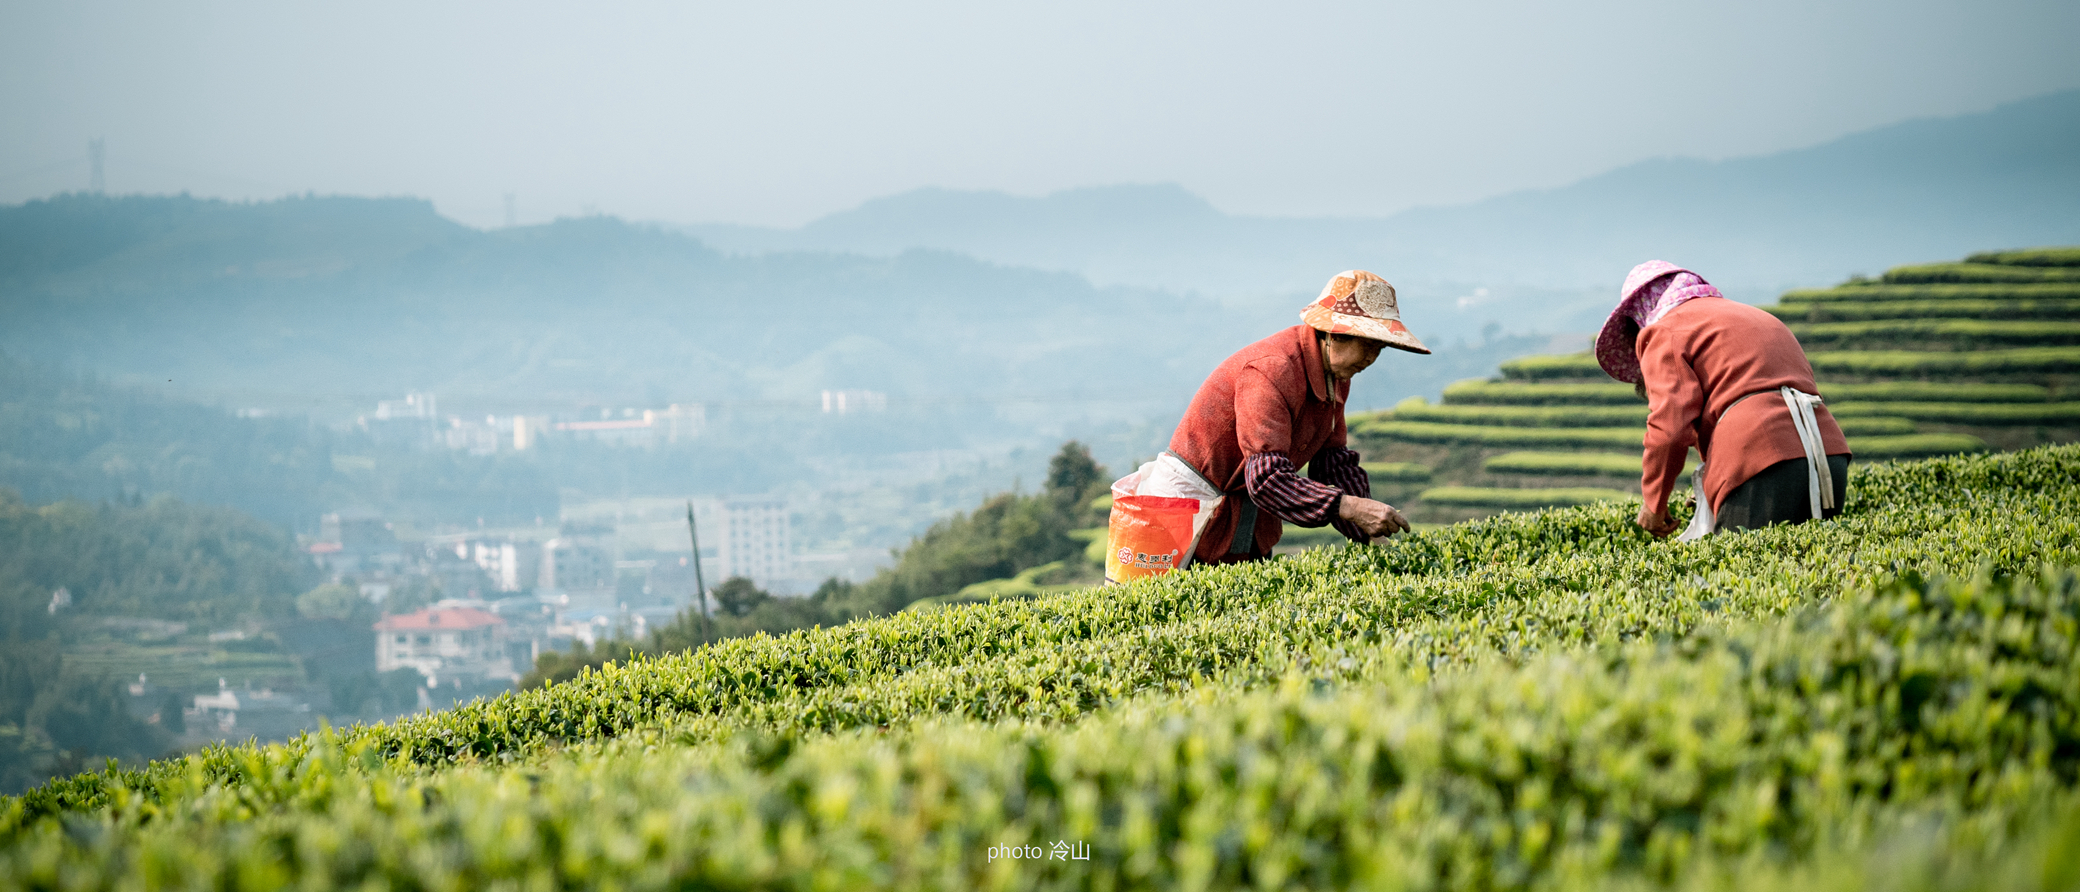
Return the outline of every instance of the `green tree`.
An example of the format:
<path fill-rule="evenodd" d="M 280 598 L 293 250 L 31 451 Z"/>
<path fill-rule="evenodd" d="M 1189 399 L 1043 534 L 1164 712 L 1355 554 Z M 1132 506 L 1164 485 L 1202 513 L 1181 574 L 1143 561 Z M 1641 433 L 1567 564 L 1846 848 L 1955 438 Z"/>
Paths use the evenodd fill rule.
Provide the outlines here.
<path fill-rule="evenodd" d="M 1020 571 L 1063 559 L 1077 565 L 1084 546 L 1068 533 L 1102 522 L 1102 515 L 1089 507 L 1091 499 L 1105 491 L 1108 475 L 1080 442 L 1069 441 L 1051 458 L 1045 490 L 1033 496 L 1007 493 L 991 497 L 972 514 L 960 515 L 934 525 L 899 555 L 895 566 L 881 571 L 874 578 L 845 592 L 831 592 L 826 604 L 833 616 L 847 618 L 892 612 L 918 600 L 951 594 L 973 583 L 1016 576 Z"/>
<path fill-rule="evenodd" d="M 758 588 L 751 579 L 741 576 L 736 576 L 728 579 L 709 592 L 723 614 L 733 617 L 744 617 L 761 605 L 773 599 L 771 594 Z"/>
<path fill-rule="evenodd" d="M 298 614 L 307 619 L 322 619 L 373 622 L 378 612 L 374 604 L 364 597 L 356 587 L 335 583 L 317 586 L 297 597 L 296 605 Z"/>
<path fill-rule="evenodd" d="M 1064 445 L 1050 461 L 1046 492 L 1052 500 L 1065 503 L 1059 506 L 1065 513 L 1073 513 L 1086 502 L 1094 487 L 1107 484 L 1105 469 L 1095 462 L 1087 447 L 1075 440 Z"/>
<path fill-rule="evenodd" d="M 130 715 L 117 683 L 102 679 L 69 675 L 40 693 L 28 716 L 29 725 L 43 730 L 57 748 L 77 755 L 110 756 L 133 759 L 158 755 L 168 745 L 155 728 Z"/>
<path fill-rule="evenodd" d="M 285 618 L 295 612 L 294 593 L 310 586 L 314 572 L 285 532 L 230 509 L 193 505 L 162 496 L 140 504 L 61 502 L 31 507 L 11 490 L 0 489 L 0 542 L 8 543 L 8 560 L 0 561 L 0 609 L 0 639 L 35 636 L 37 629 L 71 615 L 136 616 L 209 623 Z M 51 591 L 63 587 L 72 593 L 73 605 L 53 617 L 48 611 Z"/>

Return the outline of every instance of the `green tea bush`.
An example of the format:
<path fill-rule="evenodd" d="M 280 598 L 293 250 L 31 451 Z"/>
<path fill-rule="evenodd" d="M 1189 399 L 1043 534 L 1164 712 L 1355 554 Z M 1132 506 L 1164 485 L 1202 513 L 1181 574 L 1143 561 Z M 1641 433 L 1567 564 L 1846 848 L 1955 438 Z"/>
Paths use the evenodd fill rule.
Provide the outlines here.
<path fill-rule="evenodd" d="M 1642 471 L 1642 460 L 1639 454 L 1521 452 L 1511 452 L 1490 457 L 1483 462 L 1483 470 L 1490 474 L 1553 475 L 1577 475 L 1638 476 Z"/>
<path fill-rule="evenodd" d="M 2080 402 L 2042 402 L 2013 404 L 1993 403 L 1903 402 L 1846 402 L 1828 404 L 1830 409 L 1843 424 L 1859 416 L 1879 414 L 1900 417 L 1917 421 L 1964 425 L 2009 426 L 2029 425 L 2068 426 L 2080 425 Z"/>
<path fill-rule="evenodd" d="M 1474 379 L 1457 382 L 1446 387 L 1443 393 L 1443 402 L 1448 405 L 1519 405 L 1538 406 L 1561 405 L 1637 405 L 1643 402 L 1634 392 L 1630 385 L 1608 381 L 1597 383 L 1538 383 Z"/>
<path fill-rule="evenodd" d="M 1507 379 L 1528 380 L 1557 379 L 1599 379 L 1606 382 L 1610 381 L 1590 353 L 1559 355 L 1535 355 L 1520 357 L 1503 362 L 1499 367 L 1502 375 Z"/>
<path fill-rule="evenodd" d="M 1885 283 L 1911 284 L 1930 283 L 2044 283 L 2080 281 L 2080 269 L 2057 267 L 2036 266 L 2032 267 L 1974 263 L 1936 263 L 1896 267 L 1886 272 L 1882 278 Z"/>
<path fill-rule="evenodd" d="M 1467 425 L 1494 425 L 1520 427 L 1606 427 L 1645 424 L 1649 406 L 1636 400 L 1630 405 L 1606 406 L 1548 406 L 1410 405 L 1396 407 L 1387 418 L 1394 421 L 1427 422 Z"/>
<path fill-rule="evenodd" d="M 1507 488 L 1448 486 L 1424 490 L 1418 497 L 1426 505 L 1514 509 L 1531 509 L 1556 506 L 1576 506 L 1598 502 L 1630 499 L 1638 496 L 1622 490 L 1586 487 L 1526 488 Z M 1634 470 L 1638 472 L 1638 462 L 1634 460 Z"/>
<path fill-rule="evenodd" d="M 2015 300 L 2080 300 L 2080 283 L 2008 283 L 2004 284 L 1858 284 L 1825 289 L 1796 289 L 1785 292 L 1780 298 L 1780 302 L 1795 304 L 1826 302 L 1866 302 L 1978 300 L 2010 301 Z"/>
<path fill-rule="evenodd" d="M 1801 303 L 1785 302 L 1761 308 L 1788 322 L 1828 322 L 1891 319 L 1928 319 L 1951 318 L 1980 319 L 2071 319 L 2080 316 L 2080 300 L 1911 300 L 1861 301 L 1836 300 Z"/>
<path fill-rule="evenodd" d="M 2062 246 L 1974 253 L 1966 258 L 1966 263 L 2024 266 L 2080 267 L 2080 247 Z"/>
<path fill-rule="evenodd" d="M 1857 892 L 1876 889 L 1904 892 L 2055 892 L 2080 887 L 2080 797 L 2064 792 L 2014 815 L 1974 813 L 1942 806 L 1901 809 L 1859 830 L 1858 838 L 1825 840 L 1804 858 L 1704 862 L 1680 884 L 1688 892 Z M 1607 888 L 1641 890 L 1653 887 L 1645 882 L 1622 881 Z"/>
<path fill-rule="evenodd" d="M 1901 350 L 1809 352 L 1808 357 L 1815 371 L 1876 376 L 1903 375 L 1994 373 L 2033 373 L 2066 372 L 2080 369 L 2080 347 L 2033 347 L 1963 352 L 1926 352 Z"/>
<path fill-rule="evenodd" d="M 2029 579 L 1926 580 L 1911 574 L 1850 591 L 1832 608 L 1799 607 L 1768 625 L 1714 616 L 1672 637 L 1646 636 L 1442 667 L 1404 650 L 1405 637 L 1323 642 L 1291 651 L 1267 687 L 1204 684 L 1180 695 L 1132 697 L 1076 725 L 945 720 L 819 737 L 756 733 L 707 744 L 660 734 L 574 749 L 521 767 L 469 766 L 432 776 L 397 770 L 365 746 L 327 734 L 295 765 L 297 781 L 259 800 L 190 772 L 158 803 L 120 789 L 99 818 L 6 825 L 0 875 L 11 887 L 368 888 L 1291 888 L 1400 887 L 1473 889 L 1590 888 L 1621 882 L 1667 884 L 1799 857 L 1937 808 L 2002 829 L 2001 816 L 2035 814 L 2070 791 L 2080 764 L 2080 583 L 2066 570 Z"/>
<path fill-rule="evenodd" d="M 1366 419 L 1351 425 L 1351 430 L 1359 435 L 1390 441 L 1417 443 L 1458 444 L 1506 448 L 1521 447 L 1552 447 L 1634 449 L 1643 448 L 1644 427 L 1606 428 L 1548 428 L 1485 426 L 1390 420 Z"/>
<path fill-rule="evenodd" d="M 1298 673 L 1356 684 L 1406 669 L 1437 678 L 1632 642 L 1683 641 L 1714 622 L 1787 616 L 1896 572 L 2015 574 L 2049 561 L 2080 564 L 2080 447 L 1853 467 L 1848 511 L 1839 519 L 1677 544 L 1652 541 L 1629 523 L 1637 501 L 1516 515 L 1254 565 L 1201 568 L 1126 586 L 874 619 L 834 628 L 733 641 L 584 674 L 575 680 L 431 715 L 268 746 L 217 747 L 145 769 L 80 776 L 0 804 L 0 885 L 46 885 L 57 871 L 79 886 L 108 885 L 132 872 L 199 885 L 332 884 L 418 872 L 428 886 L 487 882 L 522 871 L 537 885 L 698 885 L 656 855 L 693 845 L 707 864 L 771 865 L 864 852 L 822 832 L 894 833 L 869 815 L 922 815 L 926 802 L 974 802 L 1024 827 L 1018 789 L 1002 787 L 976 762 L 974 792 L 889 807 L 821 792 L 852 783 L 833 770 L 815 782 L 785 771 L 796 754 L 851 741 L 909 749 L 937 720 L 1022 721 L 1051 741 L 1138 711 L 1136 705 L 1236 696 Z M 959 810 L 960 826 L 874 837 L 900 847 L 1004 836 L 989 819 Z M 708 826 L 760 828 L 742 838 L 710 839 L 643 803 L 668 800 Z M 710 794 L 760 777 L 785 781 L 744 808 Z M 1511 708 L 1482 706 L 1470 738 L 1510 737 Z M 1822 724 L 1763 722 L 1755 728 L 1814 728 L 1822 752 L 1840 754 L 1840 712 Z M 816 872 L 828 884 L 914 885 L 908 874 Z M 1435 838 L 1474 858 L 1484 834 L 1447 821 Z M 1794 760 L 1784 783 L 1866 775 Z M 854 763 L 895 778 L 914 776 L 901 760 L 872 755 Z M 644 775 L 652 759 L 689 759 L 714 767 Z M 1692 819 L 1645 816 L 1680 837 L 1700 826 Z M 1479 814 L 1481 798 L 1440 800 L 1451 814 Z M 945 739 L 990 740 L 987 727 L 964 725 Z M 1031 750 L 1016 746 L 981 751 L 997 765 Z M 1771 676 L 1777 689 L 1806 690 L 1800 681 Z M 1984 725 L 1977 713 L 1958 713 L 1967 729 Z M 1715 703 L 1693 686 L 1681 700 Z M 786 817 L 816 802 L 813 820 Z M 449 868 L 490 871 L 457 880 Z M 1569 875 L 1549 865 L 1525 876 Z M 1998 764 L 2043 765 L 1996 755 Z M 1795 803 L 1778 813 L 1803 822 Z M 1841 704 L 1823 688 L 1815 703 Z"/>
<path fill-rule="evenodd" d="M 418 764 L 442 765 L 616 735 L 663 722 L 774 704 L 792 716 L 815 714 L 803 698 L 831 696 L 858 703 L 857 685 L 893 678 L 938 684 L 947 678 L 920 671 L 931 666 L 957 667 L 1033 649 L 1051 656 L 1082 641 L 1114 657 L 1133 652 L 1150 628 L 1187 628 L 1322 584 L 1321 568 L 1308 562 L 1279 562 L 1241 567 L 1204 568 L 1146 583 L 1045 600 L 885 618 L 778 637 L 730 640 L 692 653 L 586 675 L 572 682 L 513 694 L 432 717 L 358 729 L 387 754 Z M 2066 547 L 2080 509 L 2080 446 L 1974 458 L 1956 458 L 1896 466 L 1859 462 L 1853 469 L 1850 520 L 1799 531 L 1800 541 L 1845 533 L 1850 538 L 1823 546 L 1853 562 L 1820 571 L 1826 587 L 1858 576 L 1852 557 L 1892 554 L 1924 570 L 1958 572 L 1983 558 Z M 1483 603 L 1484 594 L 1462 602 L 1464 586 L 1488 590 L 1465 570 L 1486 565 L 1554 583 L 1544 563 L 1560 560 L 1577 584 L 1591 587 L 1690 571 L 1636 548 L 1642 541 L 1624 509 L 1588 508 L 1468 524 L 1336 554 L 1359 563 L 1331 572 L 1332 578 L 1365 580 L 1365 590 L 1393 596 L 1384 623 L 1430 614 L 1430 595 L 1409 602 L 1406 587 L 1433 573 L 1446 603 Z M 1765 564 L 1736 566 L 1715 558 L 1700 566 L 1707 573 L 1729 568 L 1780 584 L 1804 585 L 1794 554 L 1773 544 L 1749 555 Z M 53 785 L 26 798 L 33 813 L 96 803 L 104 777 L 92 774 Z M 212 772 L 237 776 L 249 750 L 225 746 L 200 757 Z M 1226 646 L 1215 643 L 1189 665 L 1213 672 Z M 1984 528 L 1955 526 L 1980 515 L 1989 518 Z M 1335 583 L 1336 598 L 1347 598 L 1347 583 Z M 1794 552 L 1810 561 L 1810 548 L 1801 544 Z M 1874 535 L 1880 544 L 1849 544 Z M 1956 509 L 1928 510 L 1937 501 Z"/>
<path fill-rule="evenodd" d="M 2049 346 L 2080 343 L 2080 322 L 2061 320 L 1903 319 L 1848 322 L 1794 323 L 1789 326 L 1803 344 L 1840 344 L 1866 340 L 1939 342 L 1957 345 L 1996 343 Z"/>
<path fill-rule="evenodd" d="M 1914 433 L 1915 425 L 1911 419 L 1903 417 L 1871 416 L 1837 416 L 1835 420 L 1845 436 L 1853 437 L 1895 435 Z"/>
<path fill-rule="evenodd" d="M 1931 433 L 1894 436 L 1850 436 L 1848 446 L 1859 459 L 1869 460 L 1909 458 L 1980 451 L 1986 448 L 1984 441 L 1971 435 L 1948 433 Z"/>
<path fill-rule="evenodd" d="M 2041 385 L 1961 382 L 1903 382 L 1847 383 L 1820 382 L 1820 394 L 1829 400 L 1884 402 L 1931 403 L 2013 403 L 2042 402 L 2050 399 L 2050 391 Z M 1886 414 L 1900 414 L 1910 418 L 1916 416 L 1903 412 Z"/>
<path fill-rule="evenodd" d="M 1354 420 L 1350 429 L 1363 435 L 1392 441 L 1430 443 L 1452 443 L 1485 446 L 1571 446 L 1579 448 L 1639 448 L 1643 443 L 1647 406 L 1629 407 L 1586 407 L 1572 410 L 1561 407 L 1492 407 L 1470 406 L 1407 407 Z M 1846 434 L 1900 434 L 1913 432 L 1913 422 L 1906 418 L 1863 417 L 1837 419 Z M 1592 427 L 1587 425 L 1629 422 L 1628 427 Z M 1576 427 L 1566 423 L 1575 422 L 1585 426 Z"/>
<path fill-rule="evenodd" d="M 1365 462 L 1361 467 L 1372 481 L 1388 483 L 1424 483 L 1431 479 L 1431 472 L 1429 468 L 1420 464 L 1408 462 Z"/>

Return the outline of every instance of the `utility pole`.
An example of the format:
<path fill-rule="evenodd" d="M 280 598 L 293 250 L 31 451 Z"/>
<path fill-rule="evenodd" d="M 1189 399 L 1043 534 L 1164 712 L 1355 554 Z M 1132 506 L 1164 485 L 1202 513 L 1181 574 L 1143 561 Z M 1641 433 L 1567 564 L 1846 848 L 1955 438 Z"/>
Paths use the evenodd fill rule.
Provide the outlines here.
<path fill-rule="evenodd" d="M 688 499 L 687 506 L 687 517 L 693 552 L 692 559 L 696 580 L 696 587 L 704 628 L 709 628 L 712 622 L 709 613 L 701 562 L 700 549 L 693 503 Z"/>
<path fill-rule="evenodd" d="M 102 194 L 105 190 L 104 167 L 104 139 L 96 137 L 89 141 L 90 180 L 89 191 L 94 194 Z"/>

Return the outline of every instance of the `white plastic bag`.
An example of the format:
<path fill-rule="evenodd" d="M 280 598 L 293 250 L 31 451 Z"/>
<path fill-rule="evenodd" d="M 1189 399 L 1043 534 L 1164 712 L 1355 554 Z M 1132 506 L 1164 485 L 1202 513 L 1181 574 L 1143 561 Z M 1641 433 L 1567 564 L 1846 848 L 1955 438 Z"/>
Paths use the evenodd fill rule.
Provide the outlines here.
<path fill-rule="evenodd" d="M 1137 495 L 1197 499 L 1200 505 L 1193 519 L 1191 546 L 1178 568 L 1188 567 L 1207 524 L 1224 499 L 1224 495 L 1185 462 L 1173 454 L 1165 452 L 1132 473 L 1115 481 L 1111 488 L 1115 497 Z"/>

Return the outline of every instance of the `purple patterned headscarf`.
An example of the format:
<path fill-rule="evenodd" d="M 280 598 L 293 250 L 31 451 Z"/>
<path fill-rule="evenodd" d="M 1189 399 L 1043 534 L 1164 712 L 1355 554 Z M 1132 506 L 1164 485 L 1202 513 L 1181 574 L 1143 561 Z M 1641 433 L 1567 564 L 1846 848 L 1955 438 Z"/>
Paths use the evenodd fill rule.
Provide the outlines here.
<path fill-rule="evenodd" d="M 1638 330 L 1658 321 L 1677 306 L 1692 299 L 1704 297 L 1723 297 L 1722 293 L 1693 272 L 1664 261 L 1655 260 L 1640 264 L 1629 273 L 1621 290 L 1621 300 L 1609 317 L 1596 342 L 1595 354 L 1601 368 L 1615 380 L 1636 384 L 1642 381 L 1636 346 Z"/>

